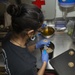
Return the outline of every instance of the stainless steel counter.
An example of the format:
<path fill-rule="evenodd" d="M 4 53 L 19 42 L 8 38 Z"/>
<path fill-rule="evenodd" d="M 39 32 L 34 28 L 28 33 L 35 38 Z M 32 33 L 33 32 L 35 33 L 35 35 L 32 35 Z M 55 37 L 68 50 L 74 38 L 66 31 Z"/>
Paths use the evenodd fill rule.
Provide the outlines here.
<path fill-rule="evenodd" d="M 49 38 L 51 40 L 51 42 L 53 42 L 55 46 L 54 53 L 53 53 L 53 59 L 55 57 L 66 51 L 69 49 L 72 48 L 72 49 L 75 49 L 74 45 L 72 40 L 71 37 L 67 33 L 64 32 L 55 32 L 54 36 L 51 37 L 51 38 Z M 36 58 L 37 58 L 37 68 L 40 68 L 42 66 L 42 61 L 41 61 L 41 53 L 40 53 L 40 50 L 35 50 L 33 54 L 35 55 Z M 49 61 L 46 69 L 52 69 L 53 70 L 53 67 L 50 65 Z M 39 39 L 39 38 L 38 38 Z M 49 60 L 50 61 L 50 60 Z"/>

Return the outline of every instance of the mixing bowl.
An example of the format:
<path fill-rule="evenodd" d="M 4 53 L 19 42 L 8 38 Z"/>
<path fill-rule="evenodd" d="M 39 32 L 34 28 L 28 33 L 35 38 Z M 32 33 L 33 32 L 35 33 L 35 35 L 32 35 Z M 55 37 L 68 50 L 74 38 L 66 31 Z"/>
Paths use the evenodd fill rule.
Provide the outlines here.
<path fill-rule="evenodd" d="M 55 46 L 51 41 L 49 45 L 49 46 L 46 47 L 46 50 L 49 55 L 49 59 L 51 59 L 53 57 L 53 53 L 55 48 Z M 44 51 L 44 46 L 40 48 L 41 53 L 43 49 Z"/>
<path fill-rule="evenodd" d="M 51 26 L 47 26 L 41 29 L 41 33 L 45 38 L 49 38 L 53 35 L 55 31 L 54 28 L 50 27 Z"/>

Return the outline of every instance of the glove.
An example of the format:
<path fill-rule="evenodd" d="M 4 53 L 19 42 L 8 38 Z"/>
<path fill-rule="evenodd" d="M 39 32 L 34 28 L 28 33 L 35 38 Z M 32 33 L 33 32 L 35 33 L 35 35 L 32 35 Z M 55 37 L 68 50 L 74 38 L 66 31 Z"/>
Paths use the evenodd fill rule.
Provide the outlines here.
<path fill-rule="evenodd" d="M 41 28 L 43 28 L 47 26 L 46 24 L 42 24 Z"/>
<path fill-rule="evenodd" d="M 46 39 L 44 39 L 36 43 L 36 49 L 39 48 L 43 47 L 44 45 L 49 46 L 50 42 L 50 40 Z"/>
<path fill-rule="evenodd" d="M 48 63 L 48 60 L 49 56 L 47 52 L 45 51 L 47 50 L 43 50 L 42 53 L 42 62 L 44 62 Z"/>

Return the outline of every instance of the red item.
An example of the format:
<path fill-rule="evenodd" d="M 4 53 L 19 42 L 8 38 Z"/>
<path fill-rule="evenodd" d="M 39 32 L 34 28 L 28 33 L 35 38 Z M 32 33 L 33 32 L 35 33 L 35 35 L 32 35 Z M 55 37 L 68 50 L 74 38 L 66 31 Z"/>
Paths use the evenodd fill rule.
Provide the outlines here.
<path fill-rule="evenodd" d="M 32 4 L 34 4 L 40 8 L 41 8 L 42 5 L 45 5 L 45 0 L 35 0 L 37 1 L 33 1 Z"/>

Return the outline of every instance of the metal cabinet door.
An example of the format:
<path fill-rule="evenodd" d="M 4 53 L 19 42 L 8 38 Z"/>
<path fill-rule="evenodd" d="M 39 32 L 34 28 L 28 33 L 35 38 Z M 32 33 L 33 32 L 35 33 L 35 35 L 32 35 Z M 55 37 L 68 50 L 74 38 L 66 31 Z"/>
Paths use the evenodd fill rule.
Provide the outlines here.
<path fill-rule="evenodd" d="M 41 10 L 43 11 L 45 19 L 46 19 L 50 20 L 55 18 L 56 10 L 56 0 L 21 0 L 22 3 L 26 3 L 39 2 L 44 1 L 46 3 L 41 5 Z"/>

